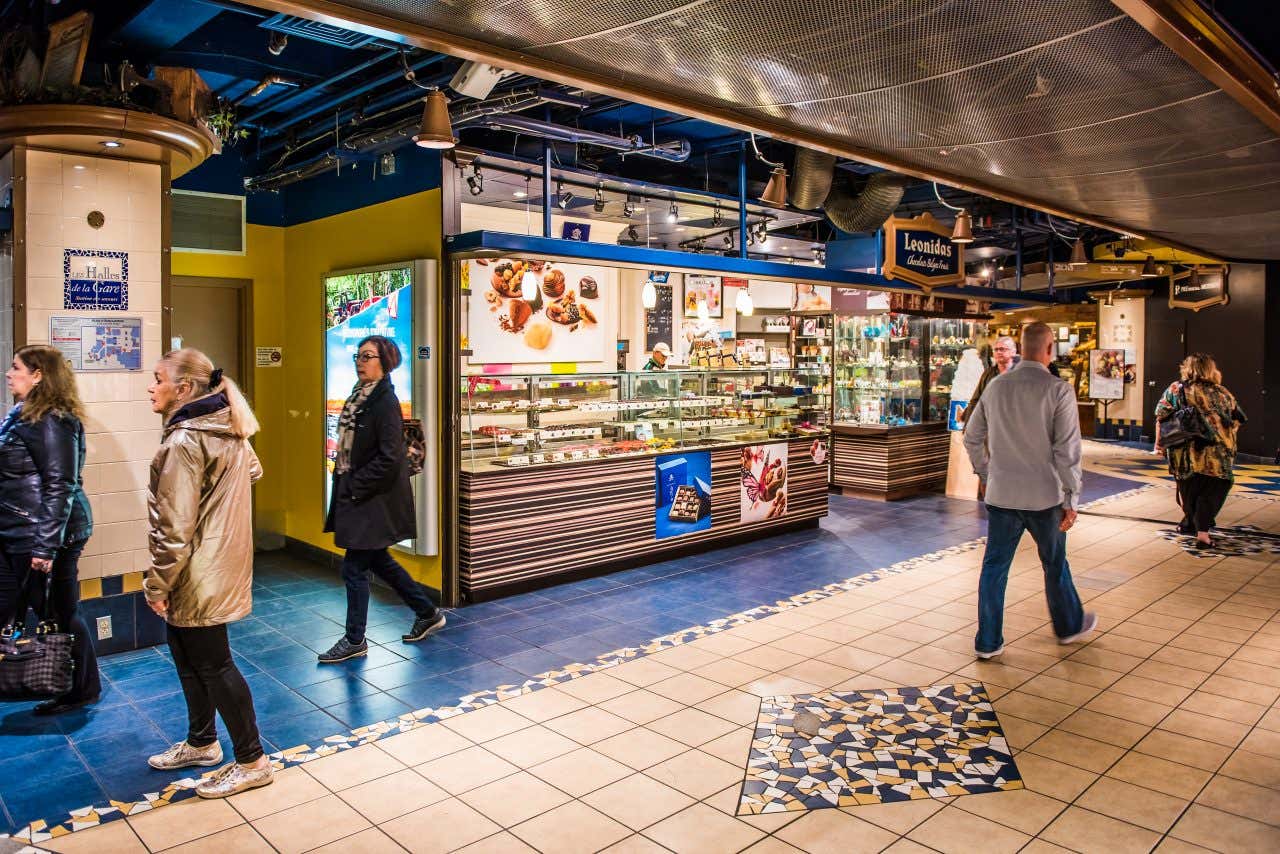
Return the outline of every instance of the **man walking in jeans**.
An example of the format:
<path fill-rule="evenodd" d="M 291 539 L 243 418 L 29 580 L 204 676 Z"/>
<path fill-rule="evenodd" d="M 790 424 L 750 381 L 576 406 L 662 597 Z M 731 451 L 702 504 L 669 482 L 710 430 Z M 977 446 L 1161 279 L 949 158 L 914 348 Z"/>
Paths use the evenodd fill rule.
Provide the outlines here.
<path fill-rule="evenodd" d="M 1037 322 L 1023 328 L 1021 363 L 989 383 L 976 407 L 968 415 L 963 441 L 975 471 L 985 484 L 989 527 L 979 587 L 979 625 L 975 647 L 978 658 L 987 659 L 1000 655 L 1005 647 L 1002 632 L 1004 600 L 1010 566 L 1023 532 L 1029 531 L 1036 544 L 1045 575 L 1045 591 L 1054 631 L 1062 645 L 1080 641 L 1097 627 L 1097 615 L 1084 612 L 1072 580 L 1066 556 L 1066 533 L 1075 523 L 1082 480 L 1080 432 L 1076 399 L 1071 387 L 1048 369 L 1053 360 L 1054 336 L 1050 326 Z"/>

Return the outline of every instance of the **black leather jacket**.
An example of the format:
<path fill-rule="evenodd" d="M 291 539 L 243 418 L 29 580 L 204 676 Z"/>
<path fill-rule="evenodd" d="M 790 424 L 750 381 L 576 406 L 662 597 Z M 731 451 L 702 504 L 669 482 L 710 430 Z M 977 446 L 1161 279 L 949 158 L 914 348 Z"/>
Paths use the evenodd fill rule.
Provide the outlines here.
<path fill-rule="evenodd" d="M 0 435 L 0 543 L 7 552 L 31 552 L 34 557 L 51 558 L 63 544 L 87 539 L 92 532 L 92 514 L 83 486 L 82 475 L 86 453 L 83 427 L 77 418 L 49 414 L 34 423 L 16 418 Z"/>

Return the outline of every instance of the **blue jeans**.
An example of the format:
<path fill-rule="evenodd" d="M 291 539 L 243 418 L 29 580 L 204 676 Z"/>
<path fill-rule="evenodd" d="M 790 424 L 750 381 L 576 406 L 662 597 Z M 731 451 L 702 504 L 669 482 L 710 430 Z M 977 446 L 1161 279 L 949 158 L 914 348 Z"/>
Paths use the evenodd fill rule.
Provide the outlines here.
<path fill-rule="evenodd" d="M 1024 531 L 1029 532 L 1036 544 L 1044 572 L 1046 598 L 1055 633 L 1061 638 L 1078 633 L 1083 625 L 1083 609 L 1072 580 L 1066 556 L 1066 534 L 1059 529 L 1063 508 L 1057 507 L 1036 511 L 1004 509 L 987 504 L 988 533 L 979 586 L 979 623 L 975 646 L 978 652 L 992 652 L 1002 647 L 1004 642 L 1002 633 L 1004 602 L 1010 566 Z"/>
<path fill-rule="evenodd" d="M 433 618 L 437 609 L 420 584 L 413 580 L 389 553 L 387 548 L 371 550 L 347 549 L 341 568 L 341 572 L 347 592 L 346 638 L 353 644 L 364 642 L 370 594 L 368 573 L 372 572 L 388 584 L 413 611 L 418 618 Z"/>

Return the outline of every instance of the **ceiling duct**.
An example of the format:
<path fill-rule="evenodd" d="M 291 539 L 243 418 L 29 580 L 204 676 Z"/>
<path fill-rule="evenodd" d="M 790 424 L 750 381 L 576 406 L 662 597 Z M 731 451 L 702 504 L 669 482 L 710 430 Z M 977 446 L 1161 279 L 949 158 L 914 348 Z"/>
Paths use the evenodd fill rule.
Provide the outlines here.
<path fill-rule="evenodd" d="M 825 202 L 825 212 L 829 220 L 841 231 L 852 234 L 873 231 L 881 227 L 885 220 L 892 216 L 913 178 L 888 172 L 881 172 L 870 175 L 860 193 L 855 193 L 846 178 L 831 187 Z"/>
<path fill-rule="evenodd" d="M 562 125 L 521 116 L 499 113 L 470 120 L 465 124 L 485 126 L 492 129 L 507 130 L 542 138 L 578 144 L 589 144 L 633 154 L 642 155 L 672 162 L 685 162 L 690 155 L 691 147 L 688 140 L 680 139 L 660 144 L 647 144 L 640 135 L 624 137 Z"/>
<path fill-rule="evenodd" d="M 831 189 L 837 157 L 829 154 L 797 146 L 790 189 L 792 206 L 804 210 L 816 210 L 825 203 Z"/>

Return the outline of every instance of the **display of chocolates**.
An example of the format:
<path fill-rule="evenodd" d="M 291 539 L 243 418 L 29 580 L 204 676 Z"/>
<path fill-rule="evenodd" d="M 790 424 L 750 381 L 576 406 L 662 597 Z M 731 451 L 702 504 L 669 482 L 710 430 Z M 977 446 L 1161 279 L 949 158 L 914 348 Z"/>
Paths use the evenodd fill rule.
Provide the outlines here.
<path fill-rule="evenodd" d="M 702 515 L 702 502 L 696 488 L 690 485 L 682 485 L 677 487 L 668 517 L 672 521 L 692 523 L 698 521 Z"/>

